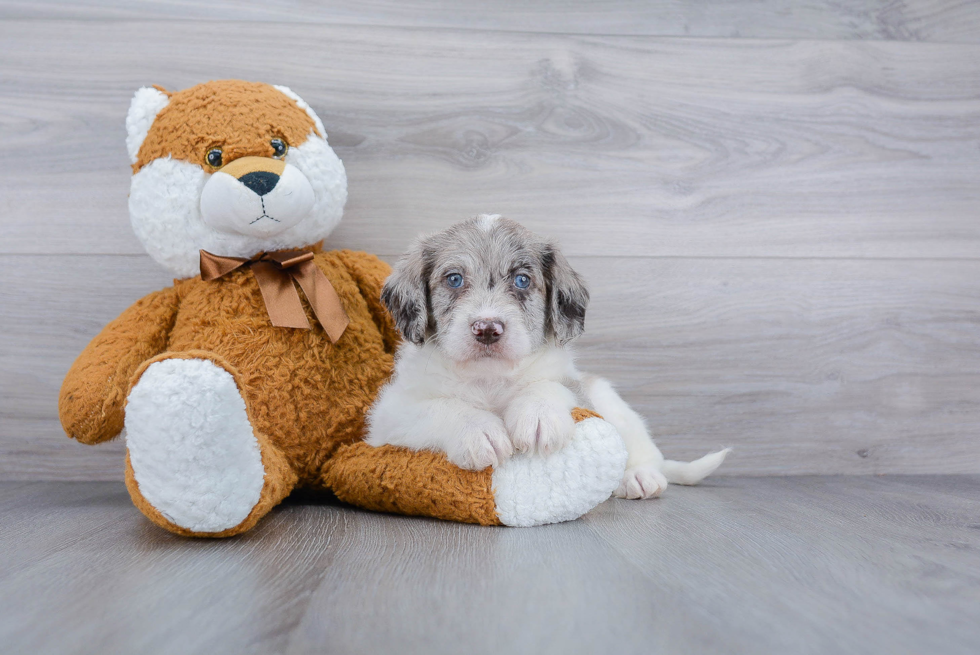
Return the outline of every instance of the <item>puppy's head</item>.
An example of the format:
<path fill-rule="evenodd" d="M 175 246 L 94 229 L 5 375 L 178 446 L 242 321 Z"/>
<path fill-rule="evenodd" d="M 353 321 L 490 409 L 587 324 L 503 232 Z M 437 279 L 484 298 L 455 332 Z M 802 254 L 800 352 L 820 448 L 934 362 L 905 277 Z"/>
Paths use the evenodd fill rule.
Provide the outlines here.
<path fill-rule="evenodd" d="M 133 228 L 149 254 L 179 277 L 191 277 L 199 273 L 199 249 L 205 249 L 219 255 L 249 257 L 255 253 L 308 246 L 323 240 L 340 221 L 347 194 L 345 168 L 327 142 L 323 125 L 308 104 L 288 88 L 233 80 L 210 82 L 173 93 L 146 86 L 135 93 L 127 119 L 127 144 L 133 168 L 129 207 Z"/>
<path fill-rule="evenodd" d="M 570 266 L 554 243 L 540 238 L 513 221 L 494 215 L 483 215 L 455 225 L 443 232 L 418 240 L 398 262 L 383 288 L 382 299 L 406 339 L 419 345 L 431 340 L 452 360 L 459 362 L 490 358 L 514 362 L 528 355 L 549 341 L 563 344 L 582 333 L 589 294 L 581 278 Z"/>

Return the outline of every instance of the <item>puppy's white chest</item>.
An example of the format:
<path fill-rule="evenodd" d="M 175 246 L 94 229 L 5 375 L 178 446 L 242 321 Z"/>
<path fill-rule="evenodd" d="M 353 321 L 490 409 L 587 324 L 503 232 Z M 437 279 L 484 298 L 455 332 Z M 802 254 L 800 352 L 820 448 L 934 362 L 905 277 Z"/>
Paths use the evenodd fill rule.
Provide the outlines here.
<path fill-rule="evenodd" d="M 507 406 L 519 393 L 519 387 L 511 380 L 503 378 L 486 377 L 472 380 L 460 380 L 454 388 L 453 395 L 459 399 L 477 408 L 496 413 L 501 413 Z"/>

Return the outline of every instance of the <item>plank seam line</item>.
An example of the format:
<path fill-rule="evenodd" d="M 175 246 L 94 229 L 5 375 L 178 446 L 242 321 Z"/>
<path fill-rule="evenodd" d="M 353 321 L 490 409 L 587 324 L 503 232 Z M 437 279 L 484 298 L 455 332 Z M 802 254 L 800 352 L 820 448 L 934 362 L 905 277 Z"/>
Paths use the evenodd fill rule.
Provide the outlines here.
<path fill-rule="evenodd" d="M 385 25 L 350 22 L 328 21 L 317 22 L 254 20 L 241 20 L 231 21 L 219 18 L 199 17 L 183 19 L 175 18 L 148 18 L 140 19 L 105 17 L 78 18 L 38 17 L 0 17 L 0 23 L 96 23 L 159 24 L 163 23 L 182 24 L 205 23 L 220 23 L 229 25 L 335 27 L 400 30 L 500 34 L 515 34 L 546 37 L 574 38 L 637 39 L 705 41 L 808 43 L 875 43 L 914 44 L 920 46 L 967 46 L 980 47 L 980 43 L 972 41 L 925 41 L 917 39 L 854 38 L 772 37 L 693 36 L 666 34 L 636 34 L 553 32 L 526 30 L 465 27 L 401 25 Z"/>
<path fill-rule="evenodd" d="M 772 256 L 768 255 L 756 256 L 752 255 L 742 256 L 708 255 L 648 255 L 614 254 L 601 255 L 591 254 L 579 254 L 566 250 L 566 256 L 578 259 L 618 259 L 641 260 L 694 260 L 745 261 L 869 261 L 936 262 L 980 262 L 980 257 L 912 257 L 890 256 L 875 257 L 837 256 Z M 0 257 L 85 257 L 146 258 L 150 256 L 145 253 L 100 253 L 96 252 L 76 253 L 42 252 L 0 252 Z M 399 258 L 403 253 L 394 253 L 372 252 L 375 256 L 383 258 Z M 355 250 L 358 248 L 347 245 L 342 247 Z"/>

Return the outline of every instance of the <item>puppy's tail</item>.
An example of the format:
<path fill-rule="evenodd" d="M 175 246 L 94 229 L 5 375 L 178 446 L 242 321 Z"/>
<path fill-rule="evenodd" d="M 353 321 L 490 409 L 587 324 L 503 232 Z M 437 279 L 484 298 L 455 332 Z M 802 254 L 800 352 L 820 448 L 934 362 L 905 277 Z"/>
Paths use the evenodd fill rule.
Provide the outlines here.
<path fill-rule="evenodd" d="M 661 471 L 669 483 L 684 485 L 695 485 L 716 470 L 724 461 L 731 448 L 727 448 L 705 456 L 691 462 L 683 462 L 671 460 L 665 460 L 662 466 Z"/>

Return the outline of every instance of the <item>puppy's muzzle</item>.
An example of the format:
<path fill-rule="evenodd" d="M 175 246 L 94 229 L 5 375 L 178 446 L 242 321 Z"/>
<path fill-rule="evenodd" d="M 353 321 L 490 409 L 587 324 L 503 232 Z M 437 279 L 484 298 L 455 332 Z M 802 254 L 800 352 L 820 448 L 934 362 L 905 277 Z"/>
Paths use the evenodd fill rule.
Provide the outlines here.
<path fill-rule="evenodd" d="M 503 323 L 496 319 L 490 319 L 486 320 L 477 320 L 471 324 L 471 330 L 476 340 L 482 344 L 489 345 L 498 341 L 504 333 L 505 328 Z"/>

